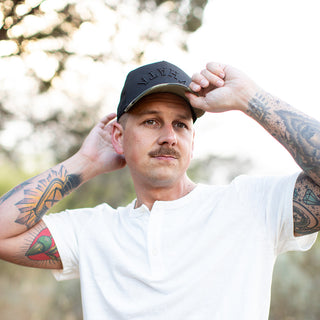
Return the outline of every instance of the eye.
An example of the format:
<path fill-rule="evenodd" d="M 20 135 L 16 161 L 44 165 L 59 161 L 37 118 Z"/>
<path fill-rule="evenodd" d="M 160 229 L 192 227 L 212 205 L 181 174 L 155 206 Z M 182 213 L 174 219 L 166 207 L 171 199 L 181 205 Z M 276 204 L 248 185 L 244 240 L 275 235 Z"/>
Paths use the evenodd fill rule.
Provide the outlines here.
<path fill-rule="evenodd" d="M 158 124 L 156 120 L 152 119 L 147 119 L 149 120 L 146 120 L 142 123 L 148 126 L 156 126 Z"/>
<path fill-rule="evenodd" d="M 184 122 L 178 121 L 173 125 L 176 127 L 180 129 L 188 129 L 188 127 Z"/>

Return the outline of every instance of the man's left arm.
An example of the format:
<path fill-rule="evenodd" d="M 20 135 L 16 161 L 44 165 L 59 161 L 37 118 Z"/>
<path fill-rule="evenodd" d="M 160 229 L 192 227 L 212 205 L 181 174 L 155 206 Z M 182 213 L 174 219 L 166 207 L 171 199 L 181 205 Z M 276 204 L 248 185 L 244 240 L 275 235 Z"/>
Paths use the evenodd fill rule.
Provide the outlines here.
<path fill-rule="evenodd" d="M 193 75 L 190 87 L 197 95 L 187 94 L 191 104 L 208 112 L 223 112 L 231 110 L 239 110 L 250 116 L 261 125 L 277 140 L 286 148 L 303 171 L 299 176 L 296 182 L 293 199 L 294 235 L 300 236 L 320 231 L 320 126 L 320 122 L 297 110 L 266 92 L 259 87 L 249 78 L 238 70 L 230 66 L 216 63 L 208 63 L 205 69 L 198 73 Z"/>
<path fill-rule="evenodd" d="M 299 176 L 296 182 L 293 199 L 293 207 L 294 229 L 295 236 L 299 236 L 309 234 L 320 230 L 320 186 L 320 123 L 314 119 L 295 109 L 284 102 L 260 90 L 253 98 L 249 100 L 247 112 L 250 116 L 258 122 L 276 139 L 286 148 L 303 171 Z"/>

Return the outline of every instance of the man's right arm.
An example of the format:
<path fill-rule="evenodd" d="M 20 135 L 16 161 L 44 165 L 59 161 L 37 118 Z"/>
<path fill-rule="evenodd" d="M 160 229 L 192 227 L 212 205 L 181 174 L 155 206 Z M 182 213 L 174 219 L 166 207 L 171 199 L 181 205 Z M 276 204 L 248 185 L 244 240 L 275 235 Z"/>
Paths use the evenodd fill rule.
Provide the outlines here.
<path fill-rule="evenodd" d="M 42 220 L 43 215 L 54 205 L 80 185 L 82 181 L 81 174 L 75 173 L 70 173 L 72 165 L 77 166 L 76 155 L 65 162 L 35 177 L 24 182 L 13 189 L 0 198 L 0 258 L 14 263 L 36 267 L 61 268 L 61 263 L 60 258 L 51 235 L 45 224 Z"/>
<path fill-rule="evenodd" d="M 37 176 L 28 180 L 17 186 L 0 198 L 0 258 L 17 264 L 35 267 L 55 269 L 62 268 L 60 257 L 53 238 L 42 219 L 45 213 L 55 204 L 83 183 L 97 175 L 122 168 L 125 164 L 123 157 L 115 152 L 112 143 L 112 135 L 113 125 L 109 122 L 116 116 L 112 114 L 101 120 L 92 130 L 77 153 L 69 159 Z"/>

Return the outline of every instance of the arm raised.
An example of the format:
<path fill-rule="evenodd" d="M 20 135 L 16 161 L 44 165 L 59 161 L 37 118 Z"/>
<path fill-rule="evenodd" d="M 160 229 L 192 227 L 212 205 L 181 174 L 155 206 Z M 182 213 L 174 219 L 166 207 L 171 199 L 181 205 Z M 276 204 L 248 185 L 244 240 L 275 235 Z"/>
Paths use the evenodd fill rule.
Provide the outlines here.
<path fill-rule="evenodd" d="M 293 199 L 293 206 L 294 228 L 295 235 L 299 236 L 319 231 L 320 227 L 319 221 L 320 217 L 320 139 L 320 122 L 293 108 L 287 104 L 265 92 L 259 91 L 253 98 L 249 100 L 247 113 L 258 122 L 275 138 L 286 148 L 303 171 L 299 176 L 296 183 Z"/>
<path fill-rule="evenodd" d="M 212 62 L 207 64 L 206 68 L 193 76 L 190 88 L 199 95 L 188 94 L 188 98 L 193 106 L 209 112 L 223 112 L 231 110 L 240 110 L 258 122 L 262 127 L 285 147 L 303 171 L 297 180 L 293 200 L 294 231 L 296 236 L 312 233 L 320 230 L 320 156 L 320 122 L 307 115 L 268 93 L 263 90 L 244 74 L 233 67 Z"/>
<path fill-rule="evenodd" d="M 109 122 L 116 116 L 112 114 L 102 119 L 92 130 L 77 153 L 69 159 L 37 176 L 22 183 L 0 198 L 0 258 L 12 262 L 37 267 L 60 268 L 61 264 L 59 256 L 50 233 L 42 220 L 43 215 L 53 206 L 63 198 L 83 183 L 100 174 L 119 169 L 125 165 L 125 160 L 113 150 L 112 137 L 113 123 Z M 36 255 L 40 260 L 34 259 L 36 247 L 39 251 Z"/>

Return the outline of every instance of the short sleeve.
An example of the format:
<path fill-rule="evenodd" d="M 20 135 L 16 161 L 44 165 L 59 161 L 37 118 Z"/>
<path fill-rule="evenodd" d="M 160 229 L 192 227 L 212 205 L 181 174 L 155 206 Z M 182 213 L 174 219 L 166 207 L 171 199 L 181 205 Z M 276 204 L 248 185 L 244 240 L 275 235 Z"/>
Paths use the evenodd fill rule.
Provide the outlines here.
<path fill-rule="evenodd" d="M 317 237 L 317 233 L 298 237 L 294 237 L 293 206 L 293 196 L 295 184 L 299 173 L 287 176 L 264 176 L 259 177 L 241 176 L 234 181 L 237 191 L 242 202 L 247 203 L 253 213 L 253 218 L 258 220 L 258 224 L 262 225 L 262 230 L 265 230 L 266 236 L 273 245 L 276 255 L 289 251 L 305 251 L 311 248 Z"/>
<path fill-rule="evenodd" d="M 92 218 L 102 207 L 102 205 L 95 208 L 91 208 L 68 210 L 58 213 L 50 214 L 44 217 L 43 220 L 53 236 L 55 242 L 62 262 L 63 268 L 62 270 L 52 270 L 53 274 L 58 281 L 79 278 L 79 238 L 83 232 L 85 227 Z"/>

